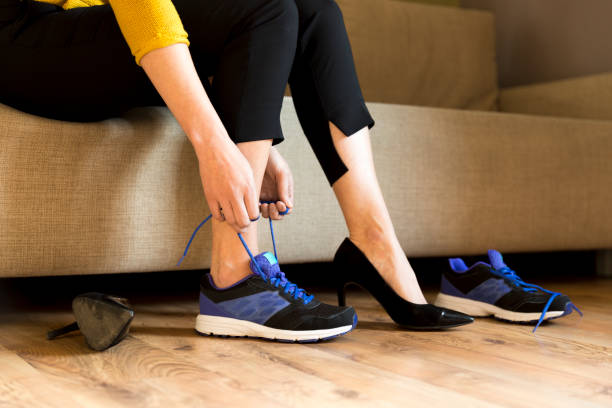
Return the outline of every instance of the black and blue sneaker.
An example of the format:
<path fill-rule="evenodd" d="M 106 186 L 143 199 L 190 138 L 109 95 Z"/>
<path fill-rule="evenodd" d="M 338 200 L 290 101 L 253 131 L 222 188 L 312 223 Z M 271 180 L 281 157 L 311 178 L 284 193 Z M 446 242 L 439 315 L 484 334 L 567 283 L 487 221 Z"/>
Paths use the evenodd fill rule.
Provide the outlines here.
<path fill-rule="evenodd" d="M 547 290 L 539 286 L 524 282 L 520 277 L 503 262 L 502 254 L 495 250 L 489 250 L 488 254 L 491 265 L 484 262 L 478 262 L 468 268 L 461 258 L 453 258 L 449 259 L 451 270 L 443 273 L 441 285 L 441 290 L 434 303 L 438 306 L 455 310 L 477 317 L 492 316 L 505 321 L 527 323 L 535 323 L 534 333 L 542 321 L 561 317 L 569 314 L 575 309 L 582 317 L 582 312 L 572 303 L 569 297 L 560 293 Z"/>
<path fill-rule="evenodd" d="M 340 307 L 322 303 L 286 279 L 285 274 L 281 271 L 276 257 L 271 252 L 264 252 L 254 257 L 250 264 L 253 273 L 228 288 L 220 289 L 216 287 L 209 272 L 202 277 L 199 305 L 200 309 L 195 328 L 200 334 L 239 337 L 255 337 L 290 342 L 314 342 L 339 336 L 349 332 L 357 325 L 357 317 L 353 307 Z"/>
<path fill-rule="evenodd" d="M 251 274 L 227 288 L 217 288 L 209 272 L 201 278 L 199 302 L 200 309 L 195 328 L 198 333 L 205 335 L 215 335 L 227 337 L 253 337 L 288 342 L 313 342 L 330 339 L 348 333 L 357 326 L 357 315 L 352 307 L 333 306 L 316 300 L 313 296 L 289 281 L 280 269 L 276 255 L 276 246 L 272 224 L 272 219 L 268 219 L 275 254 L 266 251 L 254 257 L 241 234 L 237 234 L 250 258 Z M 198 231 L 211 217 L 210 214 L 195 229 L 177 266 L 180 265 Z"/>

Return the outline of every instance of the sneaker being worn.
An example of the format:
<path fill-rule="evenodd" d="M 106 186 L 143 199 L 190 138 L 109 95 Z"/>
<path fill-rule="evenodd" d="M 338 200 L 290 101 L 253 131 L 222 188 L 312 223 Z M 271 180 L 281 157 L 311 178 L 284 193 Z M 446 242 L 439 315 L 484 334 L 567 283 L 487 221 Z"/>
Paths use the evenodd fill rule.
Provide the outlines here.
<path fill-rule="evenodd" d="M 228 288 L 219 289 L 215 285 L 210 274 L 206 274 L 201 278 L 200 311 L 196 321 L 196 330 L 199 334 L 238 337 L 253 337 L 290 342 L 312 342 L 329 339 L 349 332 L 357 325 L 357 317 L 353 307 L 340 307 L 322 303 L 306 292 L 287 280 L 274 255 L 269 252 L 264 252 L 251 259 L 250 266 L 253 273 Z"/>
<path fill-rule="evenodd" d="M 441 290 L 434 303 L 439 306 L 459 311 L 474 316 L 493 316 L 499 319 L 512 322 L 535 323 L 534 333 L 543 320 L 558 318 L 570 314 L 574 308 L 582 317 L 582 312 L 575 306 L 567 296 L 557 292 L 553 292 L 532 284 L 524 282 L 520 277 L 503 262 L 502 255 L 497 251 L 489 249 L 488 254 L 491 265 L 480 261 L 468 268 L 462 259 L 458 258 L 449 259 L 451 270 L 443 273 L 441 285 Z"/>

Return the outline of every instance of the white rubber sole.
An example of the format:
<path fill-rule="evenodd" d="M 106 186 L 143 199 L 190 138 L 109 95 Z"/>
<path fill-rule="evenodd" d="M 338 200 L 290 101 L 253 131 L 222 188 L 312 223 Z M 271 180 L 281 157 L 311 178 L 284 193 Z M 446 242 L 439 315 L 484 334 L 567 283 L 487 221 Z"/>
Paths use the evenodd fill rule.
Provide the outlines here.
<path fill-rule="evenodd" d="M 224 317 L 204 315 L 197 315 L 195 328 L 200 334 L 207 335 L 242 337 L 253 337 L 284 341 L 316 341 L 334 337 L 348 333 L 353 329 L 353 325 L 343 326 L 331 329 L 300 331 L 283 330 L 268 327 L 255 323 L 243 320 Z"/>
<path fill-rule="evenodd" d="M 524 313 L 508 311 L 487 303 L 443 294 L 439 293 L 434 303 L 437 306 L 454 310 L 476 317 L 493 316 L 500 319 L 518 322 L 527 322 L 539 320 L 541 313 L 537 312 L 531 313 Z M 563 311 L 550 311 L 545 314 L 545 319 L 557 317 L 563 314 Z"/>

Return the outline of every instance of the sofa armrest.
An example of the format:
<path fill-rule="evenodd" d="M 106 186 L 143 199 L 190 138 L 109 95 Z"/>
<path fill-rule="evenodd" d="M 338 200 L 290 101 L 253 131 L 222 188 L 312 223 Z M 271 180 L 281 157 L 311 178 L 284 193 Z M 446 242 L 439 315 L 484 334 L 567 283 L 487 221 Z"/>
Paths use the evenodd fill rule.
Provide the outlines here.
<path fill-rule="evenodd" d="M 597 119 L 612 120 L 612 72 L 543 83 L 505 88 L 501 89 L 499 102 L 501 111 L 539 115 L 569 117 L 587 119 Z"/>

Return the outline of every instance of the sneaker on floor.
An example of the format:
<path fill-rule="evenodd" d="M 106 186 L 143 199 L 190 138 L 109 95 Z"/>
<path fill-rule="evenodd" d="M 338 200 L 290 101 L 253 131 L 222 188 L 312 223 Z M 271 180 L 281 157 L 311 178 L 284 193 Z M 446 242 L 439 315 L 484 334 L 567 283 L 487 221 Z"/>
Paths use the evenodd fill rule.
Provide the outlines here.
<path fill-rule="evenodd" d="M 560 317 L 570 314 L 574 308 L 582 317 L 582 312 L 575 306 L 567 296 L 560 293 L 547 290 L 538 286 L 524 282 L 520 277 L 503 262 L 502 255 L 497 251 L 489 249 L 488 254 L 491 265 L 480 261 L 468 268 L 462 259 L 458 258 L 449 259 L 451 270 L 443 273 L 440 292 L 435 301 L 435 305 L 456 310 L 474 316 L 493 316 L 499 319 L 512 322 L 535 323 L 534 332 L 542 321 Z"/>
<path fill-rule="evenodd" d="M 238 337 L 252 337 L 291 342 L 311 342 L 333 338 L 350 332 L 357 325 L 357 317 L 353 307 L 339 307 L 322 303 L 286 279 L 274 255 L 269 252 L 264 252 L 254 257 L 257 265 L 251 259 L 250 266 L 253 273 L 228 288 L 219 289 L 215 285 L 210 274 L 205 274 L 201 280 L 200 301 L 200 312 L 196 321 L 196 330 L 199 334 Z"/>

